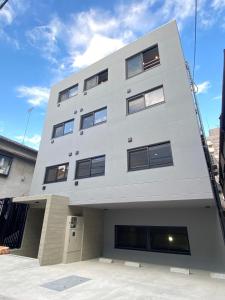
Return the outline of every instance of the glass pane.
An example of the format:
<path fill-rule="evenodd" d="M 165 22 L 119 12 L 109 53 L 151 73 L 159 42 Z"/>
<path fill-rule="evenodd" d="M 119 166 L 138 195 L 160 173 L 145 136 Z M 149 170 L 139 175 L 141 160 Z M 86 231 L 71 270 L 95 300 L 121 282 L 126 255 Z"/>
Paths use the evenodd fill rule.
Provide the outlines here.
<path fill-rule="evenodd" d="M 116 243 L 115 247 L 118 248 L 134 249 L 147 250 L 147 228 L 140 226 L 116 226 Z"/>
<path fill-rule="evenodd" d="M 55 182 L 57 177 L 57 167 L 53 167 L 51 168 L 47 168 L 46 173 L 45 181 L 46 183 Z"/>
<path fill-rule="evenodd" d="M 84 116 L 82 116 L 82 124 L 81 129 L 83 129 L 91 127 L 94 125 L 94 115 L 92 112 L 91 114 Z"/>
<path fill-rule="evenodd" d="M 67 134 L 72 133 L 73 132 L 74 120 L 72 120 L 70 121 L 65 123 L 64 126 L 64 135 Z"/>
<path fill-rule="evenodd" d="M 104 82 L 108 80 L 108 70 L 107 70 L 99 74 L 98 75 L 98 84 L 102 84 L 100 83 Z"/>
<path fill-rule="evenodd" d="M 150 164 L 150 168 L 154 167 L 158 167 L 169 166 L 173 164 L 172 153 L 170 143 L 166 143 L 164 144 L 158 145 L 149 147 Z"/>
<path fill-rule="evenodd" d="M 90 177 L 90 167 L 91 161 L 89 160 L 85 160 L 87 161 L 80 161 L 80 162 L 78 161 L 77 163 L 76 178 L 81 178 Z"/>
<path fill-rule="evenodd" d="M 106 108 L 101 110 L 100 110 L 94 113 L 94 123 L 97 124 L 103 122 L 107 120 L 107 110 Z"/>
<path fill-rule="evenodd" d="M 93 176 L 104 175 L 105 171 L 105 156 L 101 157 L 100 157 L 92 159 L 91 168 L 91 176 Z"/>
<path fill-rule="evenodd" d="M 67 177 L 68 165 L 60 165 L 62 166 L 58 166 L 57 169 L 58 169 L 57 172 L 57 180 L 59 180 L 66 179 Z"/>
<path fill-rule="evenodd" d="M 94 87 L 98 84 L 97 79 L 98 81 L 98 76 L 95 76 L 91 77 L 92 78 L 86 80 L 85 83 L 85 90 L 86 90 L 90 89 Z"/>
<path fill-rule="evenodd" d="M 72 97 L 78 94 L 78 85 L 75 86 L 69 89 L 69 97 Z"/>
<path fill-rule="evenodd" d="M 158 46 L 155 47 L 150 49 L 143 52 L 143 56 L 144 70 L 148 69 L 158 64 L 159 64 L 159 57 Z"/>
<path fill-rule="evenodd" d="M 185 228 L 171 228 L 159 227 L 156 229 L 152 228 L 151 231 L 151 248 L 152 250 L 173 252 L 190 253 L 190 249 L 189 246 L 187 229 Z"/>
<path fill-rule="evenodd" d="M 133 76 L 143 71 L 143 65 L 142 58 L 142 54 L 139 54 L 127 60 L 127 76 L 128 78 Z"/>
<path fill-rule="evenodd" d="M 62 123 L 61 125 L 55 126 L 54 127 L 53 138 L 56 138 L 62 136 L 64 134 L 63 131 L 63 127 L 64 127 Z"/>
<path fill-rule="evenodd" d="M 67 100 L 69 96 L 68 93 L 67 89 L 66 91 L 64 91 L 60 92 L 59 97 L 59 102 L 61 102 Z"/>
<path fill-rule="evenodd" d="M 137 112 L 143 110 L 145 107 L 144 96 L 140 96 L 140 97 L 133 100 L 129 100 L 128 103 L 128 112 L 129 114 Z"/>
<path fill-rule="evenodd" d="M 0 155 L 0 174 L 7 175 L 8 175 L 10 167 L 11 162 L 11 158 L 8 157 L 3 155 Z"/>
<path fill-rule="evenodd" d="M 134 150 L 131 152 L 129 152 L 129 168 L 130 170 L 134 169 L 140 169 L 145 168 L 149 166 L 148 159 L 148 151 L 147 146 L 146 148 L 138 149 L 139 150 Z"/>
<path fill-rule="evenodd" d="M 162 102 L 164 102 L 164 96 L 163 89 L 162 87 L 157 89 L 156 89 L 145 94 L 145 101 L 146 107 Z"/>

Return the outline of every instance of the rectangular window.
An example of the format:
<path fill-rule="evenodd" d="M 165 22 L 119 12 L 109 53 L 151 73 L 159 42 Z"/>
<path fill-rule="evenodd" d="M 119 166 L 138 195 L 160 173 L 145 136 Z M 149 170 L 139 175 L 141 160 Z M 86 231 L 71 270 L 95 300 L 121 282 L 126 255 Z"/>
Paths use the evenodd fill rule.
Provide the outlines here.
<path fill-rule="evenodd" d="M 81 160 L 76 162 L 76 171 L 75 178 L 78 179 L 86 178 L 90 177 L 101 176 L 105 174 L 105 155 L 102 155 L 102 156 L 85 159 Z"/>
<path fill-rule="evenodd" d="M 12 157 L 7 156 L 3 154 L 0 154 L 0 175 L 8 176 L 9 174 L 10 169 L 12 161 Z"/>
<path fill-rule="evenodd" d="M 175 253 L 186 254 L 190 254 L 190 248 L 189 244 L 187 228 L 185 227 L 151 227 L 150 239 L 151 241 L 151 250 L 154 251 L 158 252 Z"/>
<path fill-rule="evenodd" d="M 68 121 L 55 125 L 54 124 L 52 138 L 55 138 L 69 134 L 73 132 L 74 123 L 74 119 Z"/>
<path fill-rule="evenodd" d="M 159 56 L 158 45 L 156 45 L 152 47 L 129 58 L 125 60 L 127 61 L 126 62 L 127 78 L 133 77 L 134 76 L 159 64 L 160 64 L 160 60 Z"/>
<path fill-rule="evenodd" d="M 68 172 L 69 163 L 64 163 L 66 164 L 63 164 L 47 167 L 46 170 L 44 182 L 45 184 L 49 183 L 65 181 L 67 180 L 67 176 Z"/>
<path fill-rule="evenodd" d="M 128 226 L 124 225 L 124 226 L 121 225 L 117 226 L 116 224 L 115 229 L 115 248 L 128 249 L 142 250 L 146 250 L 148 249 L 147 244 L 148 239 L 147 234 L 147 227 L 141 226 Z"/>
<path fill-rule="evenodd" d="M 187 229 L 186 227 L 176 227 L 154 226 L 141 226 L 115 225 L 115 248 L 123 249 L 136 250 L 155 252 L 169 253 L 178 254 L 182 254 L 191 255 Z"/>
<path fill-rule="evenodd" d="M 156 104 L 165 102 L 164 94 L 162 85 L 161 86 L 151 90 L 138 95 L 127 99 L 127 108 L 128 114 L 132 114 L 133 113 L 138 112 Z"/>
<path fill-rule="evenodd" d="M 107 107 L 103 107 L 105 108 L 100 109 L 84 115 L 82 116 L 81 117 L 81 124 L 80 129 L 85 129 L 91 127 L 95 125 L 100 124 L 107 121 Z"/>
<path fill-rule="evenodd" d="M 75 85 L 60 92 L 59 95 L 58 101 L 59 103 L 64 101 L 72 97 L 77 95 L 78 93 L 78 84 Z"/>
<path fill-rule="evenodd" d="M 84 81 L 84 89 L 85 91 L 90 89 L 102 83 L 107 81 L 108 79 L 108 70 L 109 69 L 105 70 L 89 78 Z"/>
<path fill-rule="evenodd" d="M 169 166 L 173 165 L 172 151 L 171 148 L 170 142 L 161 143 L 161 144 L 146 146 L 128 150 L 128 171 L 133 171 L 137 170 L 153 168 Z"/>

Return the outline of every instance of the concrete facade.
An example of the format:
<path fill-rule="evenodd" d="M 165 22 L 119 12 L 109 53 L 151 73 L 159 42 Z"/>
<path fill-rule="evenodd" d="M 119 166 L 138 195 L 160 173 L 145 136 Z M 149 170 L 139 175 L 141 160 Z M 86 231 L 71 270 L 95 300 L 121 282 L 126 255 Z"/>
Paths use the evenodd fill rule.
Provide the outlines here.
<path fill-rule="evenodd" d="M 102 256 L 134 261 L 138 261 L 190 268 L 198 268 L 225 271 L 225 257 L 223 239 L 213 196 L 209 174 L 202 145 L 199 127 L 188 75 L 181 47 L 176 22 L 171 22 L 77 73 L 53 86 L 51 91 L 45 124 L 31 188 L 30 197 L 16 198 L 15 202 L 33 203 L 46 199 L 45 212 L 38 255 L 41 265 L 52 264 L 62 262 L 66 228 L 67 216 L 82 216 L 84 220 L 84 230 L 80 258 L 84 260 Z M 145 251 L 115 249 L 115 225 L 162 226 L 187 227 L 191 255 L 173 254 Z M 172 150 L 173 165 L 162 167 L 129 172 L 128 168 L 127 149 L 170 141 Z M 156 44 L 158 44 L 160 64 L 126 80 L 126 59 Z M 155 105 L 131 115 L 127 115 L 127 98 L 162 85 L 166 102 Z M 105 154 L 105 175 L 75 180 L 76 161 Z M 81 116 L 107 106 L 107 122 L 80 131 Z M 60 182 L 44 184 L 46 167 L 63 164 L 69 163 L 67 179 Z M 84 80 L 100 72 L 108 68 L 108 81 L 98 85 L 88 91 L 84 91 Z M 74 130 L 69 134 L 52 139 L 53 126 L 74 119 Z M 65 101 L 58 103 L 59 92 L 78 84 L 78 94 Z M 70 257 L 63 260 L 72 262 Z M 72 259 L 77 260 L 78 255 Z"/>
<path fill-rule="evenodd" d="M 12 160 L 8 175 L 7 176 L 0 174 L 0 199 L 9 198 L 19 196 L 24 196 L 29 194 L 30 187 L 33 175 L 37 155 L 37 151 L 31 148 L 25 146 L 14 141 L 8 139 L 0 135 L 0 154 L 5 155 L 11 158 Z"/>

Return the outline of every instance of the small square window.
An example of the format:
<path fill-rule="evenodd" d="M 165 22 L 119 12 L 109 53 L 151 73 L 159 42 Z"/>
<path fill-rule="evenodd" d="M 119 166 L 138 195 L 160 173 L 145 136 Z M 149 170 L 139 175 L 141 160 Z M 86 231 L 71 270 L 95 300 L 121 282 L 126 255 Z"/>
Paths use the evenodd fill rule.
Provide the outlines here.
<path fill-rule="evenodd" d="M 75 85 L 67 89 L 60 92 L 59 95 L 58 101 L 59 103 L 64 101 L 72 97 L 77 95 L 78 93 L 78 84 Z"/>
<path fill-rule="evenodd" d="M 148 150 L 147 147 L 145 148 L 133 150 L 129 152 L 129 169 L 132 170 L 148 168 L 149 164 L 148 154 Z"/>
<path fill-rule="evenodd" d="M 46 169 L 44 182 L 45 184 L 50 183 L 61 181 L 66 181 L 67 179 L 69 163 L 67 163 L 63 164 L 54 166 L 47 167 Z"/>
<path fill-rule="evenodd" d="M 72 121 L 65 122 L 64 125 L 64 135 L 68 134 L 73 132 L 74 122 L 74 120 L 70 120 Z"/>
<path fill-rule="evenodd" d="M 83 116 L 82 119 L 81 129 L 85 129 L 93 126 L 94 124 L 94 117 L 93 113 L 90 113 L 90 114 Z"/>
<path fill-rule="evenodd" d="M 158 145 L 149 147 L 149 151 L 150 167 L 152 168 L 165 166 L 169 166 L 173 164 L 172 156 L 171 147 L 169 143 L 165 143 L 165 144 Z"/>
<path fill-rule="evenodd" d="M 89 160 L 85 160 L 83 161 L 79 161 L 77 162 L 76 173 L 76 178 L 78 179 L 90 177 L 90 171 L 91 161 Z"/>
<path fill-rule="evenodd" d="M 57 125 L 54 125 L 53 130 L 52 138 L 57 138 L 68 134 L 73 132 L 74 122 L 74 120 L 70 120 L 68 121 L 67 121 Z"/>
<path fill-rule="evenodd" d="M 88 90 L 108 80 L 108 70 L 105 70 L 87 79 L 85 79 L 84 84 L 84 91 Z"/>
<path fill-rule="evenodd" d="M 164 102 L 165 100 L 164 98 L 163 87 L 161 87 L 156 89 L 155 89 L 145 94 L 145 101 L 146 107 L 148 107 L 158 103 Z"/>
<path fill-rule="evenodd" d="M 94 113 L 94 123 L 96 124 L 104 122 L 107 120 L 107 109 L 105 108 L 100 110 L 99 110 Z"/>
<path fill-rule="evenodd" d="M 142 72 L 143 68 L 142 54 L 138 54 L 134 56 L 127 60 L 127 76 L 128 78 L 133 76 Z"/>

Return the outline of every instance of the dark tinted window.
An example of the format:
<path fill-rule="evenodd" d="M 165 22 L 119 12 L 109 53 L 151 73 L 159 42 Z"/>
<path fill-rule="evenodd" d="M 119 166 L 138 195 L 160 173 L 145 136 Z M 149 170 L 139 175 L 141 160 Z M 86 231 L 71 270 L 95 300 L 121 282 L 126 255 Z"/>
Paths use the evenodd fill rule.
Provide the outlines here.
<path fill-rule="evenodd" d="M 53 166 L 47 167 L 46 170 L 44 183 L 50 183 L 54 182 L 63 181 L 67 180 L 68 168 L 69 164 L 67 163 L 65 164 L 64 164 Z"/>
<path fill-rule="evenodd" d="M 129 152 L 129 168 L 130 170 L 134 169 L 142 169 L 147 167 L 147 169 L 149 165 L 148 156 L 148 148 L 146 147 L 144 148 L 143 148 L 135 150 Z"/>
<path fill-rule="evenodd" d="M 56 138 L 73 132 L 74 122 L 74 120 L 70 120 L 65 122 L 64 122 L 60 124 L 58 124 L 53 127 L 53 131 L 52 138 Z"/>
<path fill-rule="evenodd" d="M 84 90 L 88 90 L 108 80 L 108 70 L 105 70 L 101 72 L 93 76 L 92 76 L 84 81 Z"/>
<path fill-rule="evenodd" d="M 90 177 L 90 173 L 91 161 L 89 158 L 88 160 L 80 161 L 77 162 L 76 177 L 77 178 L 83 178 Z"/>
<path fill-rule="evenodd" d="M 90 177 L 100 176 L 105 174 L 105 155 L 102 156 L 90 158 L 76 162 L 76 173 L 75 177 L 76 179 L 80 179 Z"/>
<path fill-rule="evenodd" d="M 92 113 L 90 114 L 88 114 L 84 116 L 82 116 L 81 127 L 81 129 L 85 129 L 93 126 L 94 124 L 94 114 Z"/>
<path fill-rule="evenodd" d="M 118 248 L 130 249 L 143 250 L 147 250 L 147 228 L 142 226 L 124 226 L 120 225 L 122 226 L 115 226 L 115 247 Z"/>
<path fill-rule="evenodd" d="M 171 148 L 170 143 L 164 143 L 166 144 L 157 145 L 149 147 L 149 153 L 150 165 L 152 168 L 155 167 L 168 166 L 173 164 Z"/>
<path fill-rule="evenodd" d="M 186 227 L 152 227 L 151 230 L 151 247 L 152 251 L 169 252 L 176 252 L 185 253 L 189 254 L 190 252 L 187 229 Z"/>
<path fill-rule="evenodd" d="M 130 171 L 143 169 L 150 168 L 163 167 L 173 165 L 172 151 L 171 150 L 170 142 L 165 142 L 167 143 L 163 143 L 156 145 L 152 145 L 128 150 L 128 170 Z"/>
<path fill-rule="evenodd" d="M 150 48 L 127 59 L 126 62 L 127 74 L 127 78 L 129 78 L 140 73 L 157 65 L 160 63 L 158 47 L 157 45 L 155 46 Z"/>
<path fill-rule="evenodd" d="M 127 99 L 128 107 L 128 114 L 131 114 L 137 112 L 154 105 L 160 103 L 165 102 L 163 88 L 162 86 L 161 86 L 145 92 L 143 92 L 143 94 L 136 96 Z"/>
<path fill-rule="evenodd" d="M 102 157 L 94 158 L 91 160 L 91 176 L 94 176 L 103 175 L 105 171 L 105 156 L 100 156 Z"/>
<path fill-rule="evenodd" d="M 154 226 L 141 226 L 115 225 L 115 248 L 127 249 L 134 250 L 140 250 L 156 252 L 169 253 L 183 254 L 190 255 L 190 247 L 189 245 L 187 227 L 176 227 Z"/>
<path fill-rule="evenodd" d="M 101 123 L 105 122 L 107 119 L 107 107 L 100 109 L 87 114 L 82 116 L 81 119 L 81 129 L 83 129 L 88 128 Z"/>
<path fill-rule="evenodd" d="M 59 93 L 59 97 L 58 102 L 61 102 L 66 100 L 78 94 L 78 84 L 76 85 L 71 87 L 67 89 L 62 91 Z"/>

